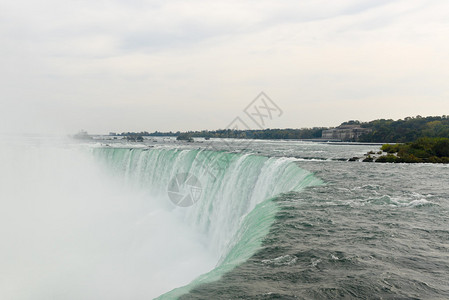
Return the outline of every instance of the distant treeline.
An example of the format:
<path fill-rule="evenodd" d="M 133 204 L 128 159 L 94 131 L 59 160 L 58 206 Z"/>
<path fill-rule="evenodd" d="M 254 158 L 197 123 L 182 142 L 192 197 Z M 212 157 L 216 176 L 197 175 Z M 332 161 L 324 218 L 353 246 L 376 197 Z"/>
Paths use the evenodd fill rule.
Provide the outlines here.
<path fill-rule="evenodd" d="M 371 132 L 364 134 L 359 138 L 358 142 L 397 143 L 411 142 L 423 137 L 442 137 L 449 138 L 449 116 L 443 115 L 444 116 L 426 117 L 417 116 L 415 117 L 409 117 L 399 120 L 381 119 L 368 122 L 350 121 L 342 123 L 341 125 L 359 125 L 365 128 L 370 128 Z M 330 129 L 325 127 L 313 127 L 315 128 L 292 129 L 274 129 L 252 130 L 243 130 L 221 129 L 212 131 L 202 130 L 204 131 L 171 132 L 161 132 L 157 131 L 150 133 L 146 131 L 140 132 L 124 132 L 118 135 L 127 137 L 150 136 L 178 136 L 182 134 L 192 137 L 217 138 L 235 138 L 258 139 L 317 139 L 321 138 L 323 130 Z"/>
<path fill-rule="evenodd" d="M 381 119 L 363 123 L 359 123 L 361 127 L 370 128 L 372 131 L 363 135 L 359 139 L 360 142 L 381 142 L 400 143 L 411 142 L 424 137 L 432 137 L 449 138 L 449 116 L 444 115 L 440 117 L 439 116 L 423 117 L 419 116 L 413 117 L 408 117 L 402 120 L 401 119 L 396 121 L 390 119 L 390 120 Z"/>
<path fill-rule="evenodd" d="M 157 131 L 150 133 L 145 131 L 141 132 L 124 132 L 118 135 L 123 136 L 172 136 L 187 135 L 193 138 L 195 137 L 214 138 L 233 138 L 256 139 L 316 139 L 321 138 L 322 130 L 326 129 L 328 128 L 305 128 L 303 129 L 275 129 L 253 130 L 241 130 L 223 129 L 211 131 L 203 130 L 204 131 L 171 132 L 161 132 Z"/>

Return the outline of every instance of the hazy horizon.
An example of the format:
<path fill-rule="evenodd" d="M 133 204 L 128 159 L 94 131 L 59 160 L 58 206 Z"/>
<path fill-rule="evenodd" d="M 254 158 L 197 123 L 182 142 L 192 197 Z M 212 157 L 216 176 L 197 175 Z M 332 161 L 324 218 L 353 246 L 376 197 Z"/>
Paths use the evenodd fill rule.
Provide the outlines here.
<path fill-rule="evenodd" d="M 330 3 L 326 1 L 188 1 L 126 1 L 118 0 L 102 3 L 83 1 L 64 3 L 52 0 L 38 2 L 18 1 L 0 3 L 0 60 L 2 67 L 0 74 L 0 133 L 43 133 L 60 134 L 73 133 L 83 129 L 91 133 L 134 131 L 166 131 L 213 130 L 229 126 L 235 118 L 245 116 L 244 110 L 262 90 L 283 110 L 281 116 L 271 119 L 263 128 L 295 128 L 336 126 L 347 120 L 402 119 L 408 116 L 445 115 L 449 110 L 447 80 L 449 76 L 448 43 L 449 23 L 446 16 L 449 6 L 447 1 L 362 1 L 348 0 Z M 252 129 L 258 129 L 252 124 L 247 125 Z"/>

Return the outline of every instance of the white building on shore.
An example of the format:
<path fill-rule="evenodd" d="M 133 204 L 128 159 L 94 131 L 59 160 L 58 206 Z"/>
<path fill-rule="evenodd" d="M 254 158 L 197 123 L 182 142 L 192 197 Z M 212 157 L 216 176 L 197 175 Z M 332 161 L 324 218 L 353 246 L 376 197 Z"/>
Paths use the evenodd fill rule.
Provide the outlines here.
<path fill-rule="evenodd" d="M 323 130 L 322 135 L 322 139 L 332 140 L 349 141 L 358 141 L 359 137 L 362 135 L 371 131 L 371 129 L 367 128 L 363 128 L 359 125 L 341 125 L 337 127 L 332 129 L 327 130 Z"/>

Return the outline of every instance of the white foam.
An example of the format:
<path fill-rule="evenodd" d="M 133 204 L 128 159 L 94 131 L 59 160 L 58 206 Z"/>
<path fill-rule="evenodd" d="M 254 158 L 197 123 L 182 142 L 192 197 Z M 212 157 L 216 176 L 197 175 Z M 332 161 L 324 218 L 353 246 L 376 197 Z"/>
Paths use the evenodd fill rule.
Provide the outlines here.
<path fill-rule="evenodd" d="M 412 207 L 416 207 L 428 205 L 433 203 L 432 202 L 425 199 L 420 199 L 418 200 L 414 200 L 407 204 L 407 206 Z"/>

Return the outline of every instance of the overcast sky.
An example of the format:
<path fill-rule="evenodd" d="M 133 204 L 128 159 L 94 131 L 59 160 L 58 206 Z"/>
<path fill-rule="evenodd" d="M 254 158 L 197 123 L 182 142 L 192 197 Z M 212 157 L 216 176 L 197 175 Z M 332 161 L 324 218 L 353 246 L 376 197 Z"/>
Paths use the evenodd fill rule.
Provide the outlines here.
<path fill-rule="evenodd" d="M 378 118 L 402 118 L 408 116 L 449 114 L 449 0 L 422 1 L 298 0 L 147 1 L 139 0 L 87 1 L 42 0 L 38 1 L 0 0 L 0 132 L 25 132 L 72 133 L 84 128 L 91 133 L 100 133 L 145 130 L 150 131 L 215 129 L 224 128 L 236 117 L 245 116 L 243 110 L 263 90 L 283 111 L 282 115 L 266 122 L 265 127 L 278 128 L 290 127 L 333 126 L 350 119 L 366 121 Z"/>

